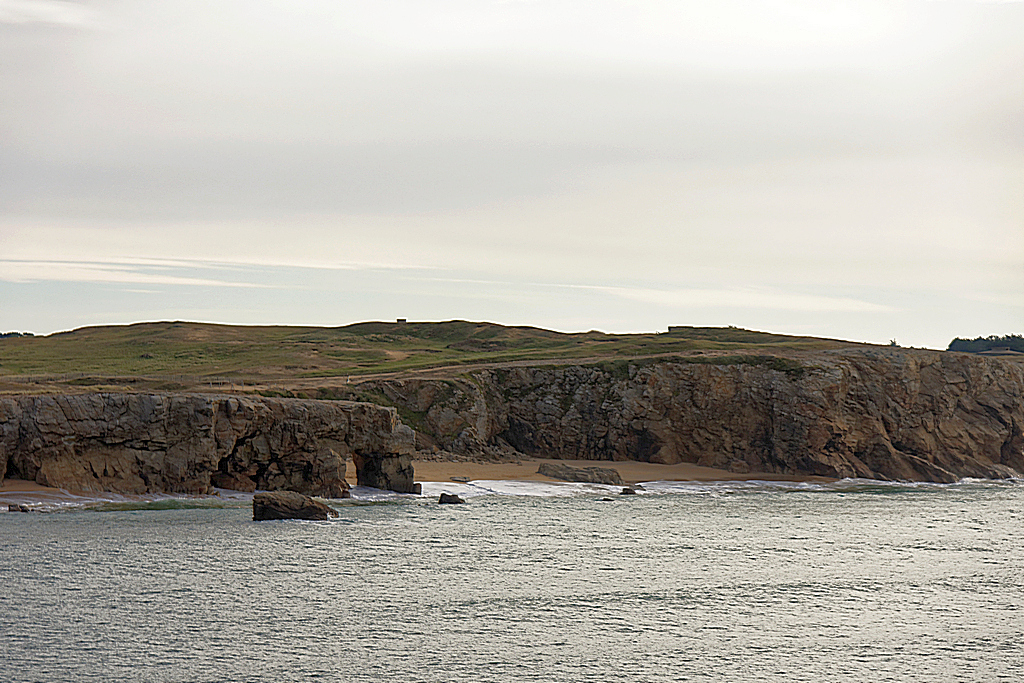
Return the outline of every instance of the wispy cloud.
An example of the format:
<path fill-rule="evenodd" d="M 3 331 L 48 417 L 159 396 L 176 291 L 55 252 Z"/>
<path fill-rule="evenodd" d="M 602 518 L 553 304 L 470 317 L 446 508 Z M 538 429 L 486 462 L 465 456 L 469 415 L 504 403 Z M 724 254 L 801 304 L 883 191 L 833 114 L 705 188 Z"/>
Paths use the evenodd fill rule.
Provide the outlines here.
<path fill-rule="evenodd" d="M 94 283 L 113 283 L 143 285 L 163 285 L 254 288 L 269 288 L 271 285 L 212 278 L 195 277 L 173 273 L 177 270 L 185 270 L 179 266 L 164 266 L 155 272 L 151 264 L 147 267 L 137 263 L 90 262 L 73 261 L 0 260 L 0 280 L 15 283 L 25 283 L 47 281 Z"/>
<path fill-rule="evenodd" d="M 770 289 L 737 288 L 733 289 L 703 289 L 699 288 L 671 289 L 637 288 L 582 284 L 519 282 L 479 279 L 453 278 L 428 278 L 432 281 L 465 284 L 490 285 L 508 287 L 550 289 L 578 289 L 595 291 L 630 300 L 671 308 L 757 308 L 773 310 L 812 312 L 888 312 L 896 310 L 889 306 L 846 297 L 814 295 Z"/>
<path fill-rule="evenodd" d="M 675 308 L 741 308 L 812 312 L 874 312 L 893 311 L 891 307 L 850 298 L 824 296 L 765 289 L 689 289 L 665 290 L 642 288 L 598 287 L 611 294 L 633 300 Z"/>
<path fill-rule="evenodd" d="M 0 24 L 42 24 L 61 25 L 82 28 L 100 28 L 102 24 L 99 14 L 93 9 L 83 4 L 56 0 L 0 0 Z"/>
<path fill-rule="evenodd" d="M 115 281 L 108 278 L 130 273 L 151 278 L 146 280 L 117 279 L 118 282 L 157 282 L 156 278 L 170 278 L 174 281 L 163 284 L 207 284 L 222 282 L 227 286 L 265 286 L 249 283 L 237 283 L 219 279 L 209 280 L 166 274 L 175 271 L 220 271 L 225 272 L 291 270 L 354 271 L 436 271 L 445 269 L 437 266 L 405 265 L 380 261 L 354 262 L 307 259 L 244 258 L 235 259 L 173 258 L 91 255 L 85 258 L 74 258 L 68 254 L 53 258 L 39 257 L 30 250 L 19 258 L 0 258 L 0 280 L 15 282 L 52 280 L 73 281 Z"/>

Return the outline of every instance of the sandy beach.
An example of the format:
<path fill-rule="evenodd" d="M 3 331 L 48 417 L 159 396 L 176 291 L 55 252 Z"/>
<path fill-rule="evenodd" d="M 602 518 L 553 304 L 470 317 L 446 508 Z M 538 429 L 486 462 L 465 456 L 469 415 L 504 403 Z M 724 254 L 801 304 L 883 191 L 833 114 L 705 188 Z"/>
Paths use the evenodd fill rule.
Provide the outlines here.
<path fill-rule="evenodd" d="M 742 474 L 685 463 L 666 465 L 638 462 L 527 459 L 517 463 L 493 463 L 414 461 L 415 479 L 420 482 L 451 482 L 454 477 L 466 477 L 470 480 L 557 481 L 537 473 L 538 468 L 543 462 L 558 463 L 575 467 L 603 467 L 616 469 L 624 481 L 631 484 L 652 481 L 787 481 L 826 482 L 834 480 L 822 477 L 786 475 L 753 472 Z M 84 497 L 102 497 L 104 494 L 77 492 L 42 486 L 32 481 L 6 478 L 0 487 L 0 507 L 5 511 L 9 503 L 30 504 L 34 503 L 53 504 L 62 502 L 69 503 Z M 350 461 L 347 471 L 349 484 L 355 486 L 355 470 Z"/>
<path fill-rule="evenodd" d="M 519 463 L 488 463 L 413 461 L 417 481 L 449 481 L 453 477 L 467 477 L 471 480 L 502 480 L 557 481 L 537 473 L 538 467 L 544 462 L 567 465 L 573 467 L 598 467 L 616 469 L 626 483 L 637 483 L 651 481 L 740 481 L 749 480 L 772 481 L 802 481 L 825 482 L 834 480 L 822 477 L 787 475 L 754 472 L 742 474 L 685 463 L 666 465 L 628 461 L 617 462 L 605 461 L 529 459 Z"/>
<path fill-rule="evenodd" d="M 45 507 L 77 504 L 84 499 L 93 499 L 105 495 L 100 493 L 90 493 L 74 492 L 40 485 L 33 481 L 17 479 L 5 479 L 0 486 L 0 513 L 7 512 L 10 504 L 39 505 Z"/>

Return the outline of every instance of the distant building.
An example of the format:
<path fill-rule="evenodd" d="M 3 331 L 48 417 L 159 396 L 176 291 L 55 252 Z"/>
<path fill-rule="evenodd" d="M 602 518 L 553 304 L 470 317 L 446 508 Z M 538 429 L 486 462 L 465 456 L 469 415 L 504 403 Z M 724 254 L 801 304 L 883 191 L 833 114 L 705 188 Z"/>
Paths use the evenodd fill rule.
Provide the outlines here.
<path fill-rule="evenodd" d="M 403 324 L 407 323 L 407 319 L 405 318 L 401 318 L 397 319 L 397 321 L 398 324 Z"/>

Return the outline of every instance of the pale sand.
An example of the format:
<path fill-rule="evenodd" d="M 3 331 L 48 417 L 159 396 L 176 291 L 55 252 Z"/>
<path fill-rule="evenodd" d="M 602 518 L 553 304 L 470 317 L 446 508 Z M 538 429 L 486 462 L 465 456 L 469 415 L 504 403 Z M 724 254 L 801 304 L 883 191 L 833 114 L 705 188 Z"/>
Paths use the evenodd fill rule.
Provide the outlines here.
<path fill-rule="evenodd" d="M 33 481 L 17 479 L 5 479 L 0 487 L 0 493 L 25 492 L 56 493 L 60 493 L 60 489 L 53 488 L 40 485 Z"/>
<path fill-rule="evenodd" d="M 74 493 L 64 490 L 40 485 L 33 481 L 14 479 L 5 479 L 0 486 L 0 512 L 7 512 L 9 504 L 19 504 L 57 506 L 81 502 L 82 498 Z M 87 497 L 100 494 L 80 494 Z"/>
<path fill-rule="evenodd" d="M 557 481 L 536 473 L 540 464 L 546 462 L 577 467 L 602 467 L 616 469 L 626 483 L 637 483 L 649 481 L 772 481 L 827 482 L 836 480 L 823 477 L 775 474 L 754 472 L 743 474 L 685 463 L 666 465 L 638 462 L 526 459 L 519 463 L 493 463 L 414 461 L 415 480 L 422 482 L 448 482 L 453 477 L 467 477 L 471 480 Z M 102 494 L 84 494 L 43 486 L 31 481 L 6 478 L 0 486 L 0 504 L 5 511 L 7 502 L 45 502 L 50 503 L 75 501 L 80 495 L 93 496 Z M 349 460 L 346 474 L 350 485 L 355 485 L 355 468 Z"/>
<path fill-rule="evenodd" d="M 468 477 L 472 480 L 507 480 L 556 481 L 536 473 L 539 465 L 544 462 L 567 465 L 573 467 L 599 467 L 616 469 L 626 483 L 636 483 L 650 481 L 747 481 L 752 480 L 771 481 L 828 482 L 836 480 L 823 477 L 775 474 L 754 472 L 742 474 L 685 463 L 666 465 L 630 461 L 619 462 L 605 461 L 525 459 L 521 464 L 509 463 L 493 463 L 414 461 L 415 479 L 419 481 L 439 482 L 450 481 L 452 477 Z"/>

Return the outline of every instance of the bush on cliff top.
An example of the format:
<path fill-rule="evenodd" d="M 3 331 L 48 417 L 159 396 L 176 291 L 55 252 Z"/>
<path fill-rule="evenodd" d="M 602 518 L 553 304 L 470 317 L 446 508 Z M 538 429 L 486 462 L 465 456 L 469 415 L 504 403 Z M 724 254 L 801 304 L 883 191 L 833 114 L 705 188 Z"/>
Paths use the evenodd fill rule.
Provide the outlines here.
<path fill-rule="evenodd" d="M 992 335 L 987 337 L 978 337 L 971 340 L 956 338 L 950 342 L 947 350 L 951 351 L 976 353 L 1004 348 L 1019 352 L 1024 352 L 1024 336 L 1017 335 L 996 336 Z"/>

